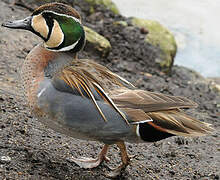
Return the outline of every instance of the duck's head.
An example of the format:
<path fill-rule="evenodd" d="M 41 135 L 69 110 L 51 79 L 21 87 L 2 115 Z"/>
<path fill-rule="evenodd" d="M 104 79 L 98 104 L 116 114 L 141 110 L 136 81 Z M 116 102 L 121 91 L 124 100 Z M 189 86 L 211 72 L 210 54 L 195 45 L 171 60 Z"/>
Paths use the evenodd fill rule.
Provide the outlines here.
<path fill-rule="evenodd" d="M 2 24 L 2 26 L 10 28 L 19 29 L 23 29 L 28 30 L 32 32 L 40 37 L 44 40 L 44 47 L 49 50 L 54 51 L 69 51 L 78 52 L 84 46 L 85 40 L 85 33 L 82 25 L 80 16 L 77 11 L 73 8 L 67 5 L 60 3 L 52 3 L 46 4 L 41 6 L 34 11 L 31 16 L 27 17 L 23 20 L 9 21 Z"/>

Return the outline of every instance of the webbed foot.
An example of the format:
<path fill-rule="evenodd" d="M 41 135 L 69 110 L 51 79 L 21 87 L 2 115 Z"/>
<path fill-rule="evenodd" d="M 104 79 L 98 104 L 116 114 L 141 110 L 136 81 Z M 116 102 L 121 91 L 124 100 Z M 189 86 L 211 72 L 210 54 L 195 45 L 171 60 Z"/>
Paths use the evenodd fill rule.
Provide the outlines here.
<path fill-rule="evenodd" d="M 93 159 L 95 158 L 85 158 L 87 157 L 77 158 L 72 157 L 68 160 L 75 163 L 82 168 L 89 169 L 97 167 L 104 161 L 109 161 L 111 160 L 107 157 L 106 156 L 108 149 L 109 145 L 104 145 L 104 146 L 99 154 L 97 158 Z"/>
<path fill-rule="evenodd" d="M 111 178 L 115 178 L 120 175 L 121 175 L 121 174 L 126 168 L 130 161 L 130 159 L 128 155 L 127 154 L 126 147 L 124 143 L 125 142 L 118 142 L 117 144 L 120 150 L 121 155 L 122 163 L 120 166 L 114 169 L 109 168 L 112 170 L 109 173 L 105 174 L 106 177 Z"/>

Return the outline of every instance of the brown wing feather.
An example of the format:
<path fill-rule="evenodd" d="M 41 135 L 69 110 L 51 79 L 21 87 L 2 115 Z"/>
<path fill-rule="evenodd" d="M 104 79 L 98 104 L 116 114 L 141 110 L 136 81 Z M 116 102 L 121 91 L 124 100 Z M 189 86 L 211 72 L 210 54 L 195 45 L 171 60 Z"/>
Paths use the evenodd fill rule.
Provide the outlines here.
<path fill-rule="evenodd" d="M 126 86 L 130 87 L 134 87 L 131 83 L 126 80 L 118 75 L 110 71 L 110 70 L 103 66 L 91 60 L 85 59 L 79 59 L 81 60 L 76 60 L 73 62 L 73 66 L 69 67 L 71 68 L 75 71 L 79 71 L 84 73 L 84 75 L 85 75 L 92 80 L 96 81 L 96 83 L 100 85 L 105 91 L 107 91 L 112 88 L 111 87 L 111 86 L 115 87 L 118 86 L 122 87 Z"/>
<path fill-rule="evenodd" d="M 60 78 L 64 80 L 71 88 L 76 88 L 82 96 L 81 87 L 87 94 L 101 114 L 104 120 L 106 120 L 104 114 L 99 107 L 92 93 L 91 89 L 95 90 L 105 102 L 112 106 L 124 119 L 129 124 L 125 115 L 123 112 L 131 119 L 131 124 L 135 122 L 140 123 L 147 120 L 154 120 L 151 122 L 146 122 L 150 125 L 158 130 L 177 135 L 192 136 L 204 135 L 213 131 L 209 124 L 201 122 L 188 116 L 179 109 L 184 108 L 193 108 L 197 106 L 197 104 L 187 98 L 171 96 L 142 90 L 132 90 L 125 87 L 124 84 L 134 87 L 131 84 L 119 76 L 113 73 L 103 66 L 87 60 L 82 60 L 78 61 L 76 60 L 73 65 L 63 69 Z"/>
<path fill-rule="evenodd" d="M 145 112 L 168 110 L 180 108 L 193 108 L 197 107 L 197 104 L 190 100 L 186 98 L 174 96 L 165 95 L 163 94 L 140 90 L 130 90 L 126 89 L 121 93 L 117 95 L 112 95 L 111 97 L 112 99 L 118 107 L 123 108 L 128 108 L 141 109 Z"/>
<path fill-rule="evenodd" d="M 73 65 L 74 66 L 69 66 L 63 69 L 61 73 L 59 75 L 59 79 L 61 79 L 65 81 L 67 85 L 69 85 L 72 89 L 76 89 L 81 95 L 82 96 L 84 96 L 81 89 L 83 89 L 88 96 L 92 101 L 102 117 L 106 122 L 107 120 L 104 114 L 101 109 L 98 105 L 94 96 L 92 92 L 92 89 L 96 91 L 105 102 L 109 104 L 112 108 L 116 110 L 126 122 L 128 124 L 129 124 L 126 117 L 122 111 L 117 107 L 108 95 L 104 90 L 104 88 L 107 89 L 104 82 L 103 84 L 103 79 L 107 78 L 111 78 L 111 83 L 116 85 L 120 85 L 122 86 L 121 82 L 122 78 L 119 78 L 108 70 L 105 71 L 106 68 L 101 68 L 102 66 L 95 63 L 91 63 L 85 62 L 83 60 L 79 63 L 77 60 Z M 94 71 L 96 71 L 96 75 L 99 73 L 101 74 L 102 78 L 101 82 L 100 79 L 92 74 L 93 72 L 95 75 Z"/>
<path fill-rule="evenodd" d="M 213 132 L 213 128 L 210 127 L 211 124 L 205 123 L 191 117 L 187 115 L 183 112 L 178 110 L 170 110 L 168 111 L 163 111 L 157 112 L 147 113 L 153 120 L 153 122 L 147 122 L 151 125 L 156 128 L 157 128 L 162 131 L 177 135 L 186 136 L 198 136 L 205 135 L 205 134 Z"/>
<path fill-rule="evenodd" d="M 139 122 L 143 121 L 141 122 L 148 120 L 152 120 L 152 118 L 148 115 L 143 110 L 139 109 L 126 108 L 122 108 L 120 109 L 124 112 L 126 112 L 126 113 L 132 120 L 133 121 L 129 123 L 138 122 Z"/>
<path fill-rule="evenodd" d="M 213 131 L 213 130 L 210 126 L 210 124 L 199 121 L 185 114 L 180 108 L 193 108 L 197 106 L 197 104 L 186 98 L 182 97 L 177 97 L 156 93 L 140 90 L 132 90 L 124 89 L 117 95 L 112 95 L 111 97 L 118 107 L 122 110 L 135 122 L 141 122 L 152 119 L 154 121 L 147 123 L 158 130 L 161 131 L 176 135 L 189 136 L 199 136 L 204 135 Z"/>

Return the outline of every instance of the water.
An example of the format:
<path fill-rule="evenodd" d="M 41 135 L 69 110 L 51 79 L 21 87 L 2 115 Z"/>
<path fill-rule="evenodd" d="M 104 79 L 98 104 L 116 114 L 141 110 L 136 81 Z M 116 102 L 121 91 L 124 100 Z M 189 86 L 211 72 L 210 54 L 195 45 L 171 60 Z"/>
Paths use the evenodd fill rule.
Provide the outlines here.
<path fill-rule="evenodd" d="M 155 0 L 157 1 L 149 0 L 113 0 L 116 4 L 122 14 L 129 17 L 132 16 L 148 19 L 157 20 L 171 31 L 175 36 L 178 46 L 178 51 L 177 55 L 175 59 L 175 64 L 182 65 L 192 68 L 199 72 L 203 75 L 207 77 L 220 77 L 220 25 L 219 21 L 220 15 L 220 0 L 174 0 Z"/>

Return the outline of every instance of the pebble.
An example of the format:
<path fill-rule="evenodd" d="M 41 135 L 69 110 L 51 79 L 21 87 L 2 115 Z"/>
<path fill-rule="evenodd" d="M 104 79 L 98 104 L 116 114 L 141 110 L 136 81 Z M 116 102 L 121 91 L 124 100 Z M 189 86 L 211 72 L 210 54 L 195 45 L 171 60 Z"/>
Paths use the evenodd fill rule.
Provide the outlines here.
<path fill-rule="evenodd" d="M 7 156 L 1 156 L 0 158 L 0 162 L 3 163 L 7 163 L 11 161 L 11 157 Z"/>

